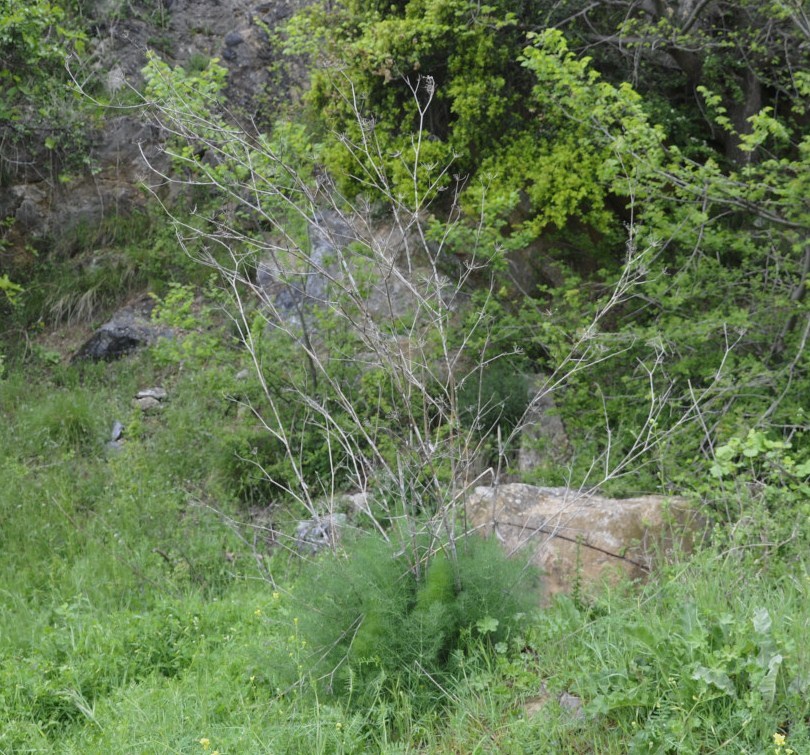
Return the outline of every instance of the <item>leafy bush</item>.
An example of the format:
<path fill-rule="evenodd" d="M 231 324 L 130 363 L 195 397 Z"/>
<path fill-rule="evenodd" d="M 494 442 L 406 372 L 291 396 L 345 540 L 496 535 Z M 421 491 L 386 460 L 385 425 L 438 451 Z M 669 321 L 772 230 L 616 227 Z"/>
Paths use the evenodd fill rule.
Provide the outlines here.
<path fill-rule="evenodd" d="M 720 525 L 715 534 L 716 543 L 737 550 L 739 559 L 746 558 L 759 567 L 765 566 L 777 574 L 792 572 L 797 562 L 804 560 L 810 540 L 810 462 L 801 437 L 797 437 L 798 450 L 789 442 L 777 439 L 776 434 L 753 429 L 744 435 L 735 435 L 714 450 L 714 460 L 709 471 L 714 480 L 693 482 L 690 487 L 706 502 L 708 511 Z"/>
<path fill-rule="evenodd" d="M 326 4 L 317 3 L 301 12 L 288 27 L 290 49 L 332 62 L 339 60 L 346 72 L 336 73 L 337 66 L 313 66 L 309 100 L 321 123 L 359 143 L 364 139 L 355 108 L 359 106 L 387 155 L 409 147 L 412 131 L 422 132 L 427 164 L 444 164 L 455 150 L 462 173 L 495 147 L 504 133 L 509 133 L 525 114 L 525 96 L 531 88 L 530 77 L 516 60 L 525 38 L 520 24 L 533 22 L 536 10 L 532 4 L 502 0 L 481 7 L 468 0 L 428 1 L 407 0 L 395 4 L 350 2 L 331 11 Z M 400 174 L 397 158 L 385 162 L 395 185 L 408 187 L 408 176 Z M 345 154 L 331 148 L 325 155 L 330 168 L 346 169 Z M 433 99 L 431 111 L 423 118 L 411 89 L 415 89 L 422 104 Z M 361 105 L 342 89 L 348 84 L 362 97 Z"/>
<path fill-rule="evenodd" d="M 302 482 L 315 493 L 348 489 L 351 481 L 346 449 L 341 446 L 338 428 L 341 424 L 348 426 L 347 418 L 336 410 L 331 416 L 331 424 L 327 426 L 314 416 L 308 416 L 289 403 L 280 405 L 283 413 L 274 418 L 270 418 L 272 430 L 255 420 L 242 418 L 234 425 L 222 431 L 215 447 L 212 471 L 214 480 L 229 497 L 247 505 L 267 505 L 273 502 L 290 498 Z"/>
<path fill-rule="evenodd" d="M 308 565 L 294 588 L 300 632 L 311 650 L 304 665 L 315 687 L 328 690 L 352 705 L 361 706 L 383 699 L 393 699 L 402 691 L 410 696 L 415 710 L 431 706 L 441 699 L 441 688 L 459 669 L 462 658 L 474 643 L 501 643 L 519 625 L 520 619 L 536 605 L 536 574 L 518 560 L 508 560 L 496 542 L 472 536 L 455 542 L 455 558 L 448 547 L 432 551 L 426 538 L 417 538 L 415 543 L 387 542 L 374 534 L 354 538 L 343 551 L 325 556 Z"/>
<path fill-rule="evenodd" d="M 507 433 L 512 431 L 520 422 L 528 405 L 528 380 L 514 360 L 502 359 L 484 367 L 466 378 L 460 388 L 458 400 L 461 420 L 468 426 L 473 425 L 483 434 L 487 434 L 499 426 Z"/>
<path fill-rule="evenodd" d="M 19 120 L 30 108 L 30 100 L 44 109 L 48 98 L 57 89 L 64 74 L 64 59 L 75 46 L 77 51 L 83 51 L 84 33 L 71 24 L 61 4 L 38 0 L 23 2 L 19 0 L 6 0 L 0 10 L 0 57 L 3 61 L 3 67 L 0 73 L 0 118 L 5 121 Z"/>
<path fill-rule="evenodd" d="M 263 428 L 238 427 L 222 434 L 216 450 L 213 471 L 216 482 L 228 496 L 247 505 L 267 505 L 281 495 L 281 485 L 285 487 L 293 483 L 294 475 L 288 464 L 282 444 Z"/>

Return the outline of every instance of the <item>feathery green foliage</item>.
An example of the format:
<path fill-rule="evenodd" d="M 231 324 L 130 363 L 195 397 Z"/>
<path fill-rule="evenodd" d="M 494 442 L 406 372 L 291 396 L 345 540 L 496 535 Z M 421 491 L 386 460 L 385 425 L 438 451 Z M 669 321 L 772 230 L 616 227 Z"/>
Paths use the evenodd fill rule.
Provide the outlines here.
<path fill-rule="evenodd" d="M 342 550 L 314 560 L 297 580 L 293 592 L 302 635 L 311 649 L 306 656 L 305 673 L 316 689 L 324 689 L 355 706 L 369 705 L 379 696 L 394 700 L 401 689 L 407 693 L 415 710 L 434 704 L 444 685 L 451 684 L 465 657 L 480 637 L 477 625 L 489 621 L 494 628 L 485 639 L 502 642 L 519 629 L 536 600 L 536 575 L 518 560 L 507 560 L 495 543 L 475 537 L 456 540 L 454 559 L 444 550 L 432 551 L 425 539 L 386 542 L 375 535 L 358 536 Z"/>

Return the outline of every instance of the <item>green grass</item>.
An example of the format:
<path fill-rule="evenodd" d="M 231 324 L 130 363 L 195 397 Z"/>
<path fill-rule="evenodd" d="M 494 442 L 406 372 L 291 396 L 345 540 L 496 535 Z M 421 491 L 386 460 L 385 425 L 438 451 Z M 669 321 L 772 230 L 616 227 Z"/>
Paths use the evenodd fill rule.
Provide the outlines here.
<path fill-rule="evenodd" d="M 20 330 L 93 323 L 105 317 L 132 297 L 150 291 L 163 295 L 176 280 L 204 282 L 206 269 L 192 262 L 180 249 L 173 228 L 151 208 L 126 214 L 111 214 L 97 223 L 76 225 L 55 240 L 48 254 L 41 252 L 12 268 L 12 280 L 21 279 L 25 284 L 9 313 L 9 324 Z"/>
<path fill-rule="evenodd" d="M 148 353 L 117 364 L 77 369 L 41 364 L 33 375 L 12 364 L 0 391 L 0 753 L 345 753 L 378 752 L 633 753 L 809 752 L 810 580 L 796 553 L 774 551 L 767 561 L 730 540 L 666 568 L 646 586 L 607 589 L 591 604 L 562 599 L 496 638 L 471 629 L 448 645 L 447 666 L 432 679 L 421 678 L 418 701 L 408 676 L 397 672 L 397 643 L 381 641 L 361 658 L 339 695 L 330 694 L 311 653 L 324 631 L 317 631 L 318 585 L 328 583 L 330 611 L 340 610 L 340 569 L 318 579 L 282 555 L 268 556 L 275 586 L 258 571 L 253 555 L 213 510 L 245 516 L 238 492 L 217 482 L 222 438 L 234 415 L 229 396 L 238 365 L 223 358 L 185 370 L 153 362 Z M 137 389 L 159 383 L 170 389 L 164 411 L 144 416 L 130 404 Z M 115 418 L 127 425 L 125 449 L 111 456 L 103 447 Z M 576 719 L 556 702 L 563 691 L 581 698 L 585 717 Z M 548 702 L 529 715 L 522 700 L 540 697 L 546 688 Z M 421 602 L 412 596 L 409 622 L 418 619 Z M 774 745 L 773 734 L 786 736 L 784 747 Z"/>

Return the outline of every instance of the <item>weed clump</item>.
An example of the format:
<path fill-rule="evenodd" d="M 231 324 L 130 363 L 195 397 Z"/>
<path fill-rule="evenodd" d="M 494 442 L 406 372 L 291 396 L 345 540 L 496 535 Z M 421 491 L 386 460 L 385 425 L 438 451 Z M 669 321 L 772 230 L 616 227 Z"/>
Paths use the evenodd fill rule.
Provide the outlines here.
<path fill-rule="evenodd" d="M 441 690 L 451 685 L 467 654 L 506 640 L 536 604 L 537 575 L 522 563 L 507 559 L 495 542 L 471 536 L 436 550 L 429 541 L 387 542 L 378 536 L 364 535 L 349 542 L 342 551 L 317 559 L 306 566 L 295 588 L 298 624 L 311 652 L 304 670 L 313 685 L 346 700 L 349 705 L 368 706 L 406 692 L 415 709 L 425 710 L 442 699 Z"/>
<path fill-rule="evenodd" d="M 60 449 L 64 452 L 90 452 L 95 447 L 100 448 L 102 434 L 101 421 L 93 401 L 86 391 L 56 392 L 46 398 L 30 412 L 27 423 L 25 444 L 33 454 L 51 453 L 56 449 Z"/>

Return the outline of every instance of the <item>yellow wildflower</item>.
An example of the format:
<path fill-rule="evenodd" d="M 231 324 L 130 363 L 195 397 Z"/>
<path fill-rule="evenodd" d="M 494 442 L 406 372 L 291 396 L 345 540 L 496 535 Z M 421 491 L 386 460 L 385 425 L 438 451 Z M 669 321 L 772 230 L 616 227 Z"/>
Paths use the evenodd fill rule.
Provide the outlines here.
<path fill-rule="evenodd" d="M 777 732 L 773 734 L 773 741 L 776 746 L 780 747 L 784 746 L 786 738 L 785 735 L 781 734 Z"/>
<path fill-rule="evenodd" d="M 208 749 L 210 745 L 210 740 L 206 737 L 204 737 L 199 740 L 199 744 L 206 750 Z"/>

